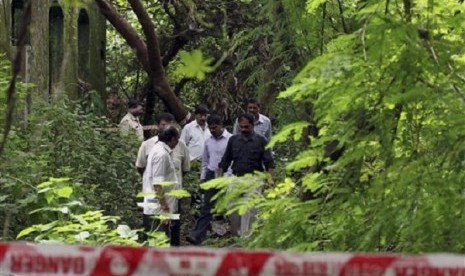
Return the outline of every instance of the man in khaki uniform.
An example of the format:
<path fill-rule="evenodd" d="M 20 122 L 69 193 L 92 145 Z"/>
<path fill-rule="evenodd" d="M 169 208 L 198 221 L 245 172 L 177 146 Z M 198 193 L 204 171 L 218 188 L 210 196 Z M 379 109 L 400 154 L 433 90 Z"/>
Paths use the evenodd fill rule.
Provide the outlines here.
<path fill-rule="evenodd" d="M 140 141 L 144 141 L 143 128 L 141 124 L 138 117 L 143 114 L 143 106 L 139 101 L 135 100 L 130 100 L 128 103 L 128 112 L 122 119 L 119 125 L 120 130 L 122 135 L 126 136 L 130 133 L 134 133 Z"/>

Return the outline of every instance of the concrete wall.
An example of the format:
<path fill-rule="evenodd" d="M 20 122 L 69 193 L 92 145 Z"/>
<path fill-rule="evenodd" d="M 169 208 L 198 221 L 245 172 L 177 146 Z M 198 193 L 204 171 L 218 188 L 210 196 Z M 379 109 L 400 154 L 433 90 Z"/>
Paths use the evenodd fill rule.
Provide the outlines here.
<path fill-rule="evenodd" d="M 24 61 L 23 76 L 36 85 L 32 92 L 32 97 L 52 98 L 66 96 L 72 99 L 83 97 L 86 89 L 96 89 L 105 99 L 105 20 L 93 0 L 86 0 L 84 6 L 77 8 L 64 8 L 59 5 L 59 1 L 53 0 L 32 0 L 32 10 L 27 51 L 28 53 Z M 16 50 L 14 43 L 11 38 L 12 18 L 12 0 L 0 0 L 0 51 L 6 52 L 12 58 Z M 82 39 L 79 44 L 79 35 Z M 85 73 L 79 72 L 79 68 Z M 78 82 L 78 76 L 82 81 Z M 88 51 L 87 55 L 82 53 Z M 87 21 L 82 19 L 87 17 Z M 84 90 L 79 88 L 86 87 Z"/>

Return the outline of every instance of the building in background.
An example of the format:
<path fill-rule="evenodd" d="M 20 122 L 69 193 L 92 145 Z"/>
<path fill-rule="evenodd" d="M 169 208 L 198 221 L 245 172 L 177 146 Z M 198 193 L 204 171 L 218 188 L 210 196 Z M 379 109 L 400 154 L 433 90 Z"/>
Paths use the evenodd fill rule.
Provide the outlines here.
<path fill-rule="evenodd" d="M 97 92 L 105 100 L 105 42 L 106 22 L 94 0 L 83 0 L 78 7 L 64 7 L 60 5 L 61 1 L 53 0 L 5 0 L 0 2 L 0 52 L 4 52 L 12 60 L 17 50 L 17 44 L 23 16 L 27 1 L 31 1 L 32 9 L 30 27 L 27 36 L 26 46 L 23 50 L 21 77 L 23 81 L 33 83 L 35 88 L 30 89 L 28 97 L 32 99 L 39 97 L 47 99 L 64 95 L 71 99 L 80 99 L 87 96 L 86 94 L 93 90 Z"/>

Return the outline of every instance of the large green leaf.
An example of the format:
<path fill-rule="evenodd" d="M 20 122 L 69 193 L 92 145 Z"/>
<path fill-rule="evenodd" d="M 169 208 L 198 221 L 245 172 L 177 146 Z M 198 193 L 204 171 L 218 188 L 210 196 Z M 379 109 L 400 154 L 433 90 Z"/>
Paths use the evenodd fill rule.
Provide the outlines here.
<path fill-rule="evenodd" d="M 191 52 L 182 51 L 179 53 L 182 64 L 176 69 L 176 73 L 184 76 L 188 78 L 196 78 L 202 81 L 205 77 L 206 73 L 209 73 L 213 71 L 213 67 L 210 65 L 213 59 L 204 57 L 202 51 L 198 50 L 195 50 Z"/>
<path fill-rule="evenodd" d="M 71 194 L 73 193 L 73 189 L 72 188 L 68 186 L 64 186 L 64 187 L 56 189 L 56 193 L 59 197 L 64 198 L 70 198 Z"/>

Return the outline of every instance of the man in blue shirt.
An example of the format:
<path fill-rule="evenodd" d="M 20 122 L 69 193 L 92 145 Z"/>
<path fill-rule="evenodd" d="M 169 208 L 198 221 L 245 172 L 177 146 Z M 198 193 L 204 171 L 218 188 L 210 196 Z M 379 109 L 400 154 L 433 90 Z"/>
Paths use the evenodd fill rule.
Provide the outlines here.
<path fill-rule="evenodd" d="M 202 157 L 202 166 L 200 180 L 203 182 L 214 179 L 218 171 L 218 165 L 220 162 L 225 150 L 229 139 L 232 135 L 223 127 L 223 122 L 220 116 L 215 114 L 209 116 L 207 119 L 207 124 L 211 134 L 205 141 L 203 154 Z M 186 239 L 189 242 L 196 245 L 200 244 L 205 237 L 208 228 L 212 217 L 211 210 L 214 206 L 214 202 L 210 199 L 217 193 L 218 189 L 209 189 L 204 192 L 204 198 L 201 211 L 200 216 L 196 223 L 195 229 L 191 233 Z"/>

